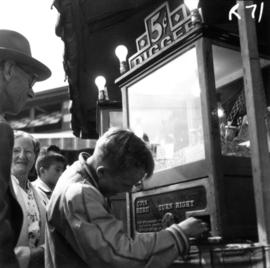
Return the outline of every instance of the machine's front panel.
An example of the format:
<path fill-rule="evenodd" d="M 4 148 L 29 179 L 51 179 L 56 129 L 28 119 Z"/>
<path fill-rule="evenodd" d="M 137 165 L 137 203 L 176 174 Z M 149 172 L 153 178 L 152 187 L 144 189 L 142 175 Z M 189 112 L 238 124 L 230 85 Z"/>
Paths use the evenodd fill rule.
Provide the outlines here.
<path fill-rule="evenodd" d="M 158 231 L 167 227 L 172 223 L 181 221 L 192 215 L 203 218 L 210 223 L 210 217 L 211 205 L 209 205 L 208 196 L 208 187 L 207 178 L 203 179 L 191 181 L 187 183 L 181 183 L 160 188 L 141 192 L 136 192 L 132 194 L 133 218 L 134 232 L 153 232 Z"/>

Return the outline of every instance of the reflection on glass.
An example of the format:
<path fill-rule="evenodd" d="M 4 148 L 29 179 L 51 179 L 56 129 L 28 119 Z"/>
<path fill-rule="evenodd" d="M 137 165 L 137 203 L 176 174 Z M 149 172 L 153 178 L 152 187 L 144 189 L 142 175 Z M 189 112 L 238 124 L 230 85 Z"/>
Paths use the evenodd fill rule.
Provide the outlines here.
<path fill-rule="evenodd" d="M 219 46 L 213 45 L 213 54 L 215 78 L 215 82 L 219 99 L 218 105 L 223 108 L 224 116 L 220 118 L 220 126 L 221 148 L 222 154 L 226 155 L 246 157 L 250 157 L 250 145 L 248 129 L 248 122 L 244 92 L 242 60 L 240 51 L 235 50 Z M 270 62 L 269 60 L 261 58 L 260 60 L 261 68 L 269 66 Z"/>
<path fill-rule="evenodd" d="M 137 135 L 141 137 L 149 144 L 154 156 L 156 167 L 156 171 L 173 167 L 193 162 L 205 158 L 205 154 L 203 134 L 201 106 L 196 54 L 195 48 L 192 49 L 170 62 L 133 85 L 128 88 L 128 96 L 130 127 Z"/>
<path fill-rule="evenodd" d="M 243 73 L 242 60 L 240 51 L 235 50 L 215 45 L 212 46 L 213 50 L 213 58 L 214 64 L 215 80 L 216 88 L 219 88 L 239 79 L 243 77 Z M 260 63 L 262 68 L 268 66 L 269 66 L 270 62 L 269 60 L 261 58 Z"/>
<path fill-rule="evenodd" d="M 122 118 L 122 111 L 111 111 L 109 112 L 110 116 L 109 114 L 110 122 L 110 127 L 121 127 L 123 126 L 122 121 L 123 121 Z"/>

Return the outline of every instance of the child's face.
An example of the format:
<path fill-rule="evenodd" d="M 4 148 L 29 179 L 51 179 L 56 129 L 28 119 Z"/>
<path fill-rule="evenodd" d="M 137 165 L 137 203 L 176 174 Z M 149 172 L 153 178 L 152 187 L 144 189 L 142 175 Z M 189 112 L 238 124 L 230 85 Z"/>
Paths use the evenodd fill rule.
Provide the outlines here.
<path fill-rule="evenodd" d="M 54 188 L 59 178 L 65 169 L 64 163 L 56 161 L 51 165 L 50 166 L 48 169 L 44 169 L 44 171 L 42 175 L 42 178 L 47 185 L 52 189 Z"/>

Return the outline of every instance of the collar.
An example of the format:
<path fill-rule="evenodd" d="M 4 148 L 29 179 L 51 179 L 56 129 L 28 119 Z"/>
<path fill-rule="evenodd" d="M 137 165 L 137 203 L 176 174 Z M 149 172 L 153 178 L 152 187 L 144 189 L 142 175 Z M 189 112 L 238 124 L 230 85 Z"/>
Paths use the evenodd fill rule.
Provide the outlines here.
<path fill-rule="evenodd" d="M 90 182 L 95 188 L 99 189 L 99 187 L 97 181 L 91 171 L 89 167 L 86 162 L 87 158 L 91 157 L 90 156 L 88 153 L 84 152 L 80 153 L 78 158 L 80 163 L 81 163 L 84 170 L 87 174 Z"/>
<path fill-rule="evenodd" d="M 20 185 L 19 179 L 14 175 L 12 173 L 11 177 L 12 177 L 14 182 L 21 188 L 23 189 Z M 31 181 L 27 180 L 26 185 L 26 189 L 27 191 L 30 187 L 30 182 Z"/>
<path fill-rule="evenodd" d="M 19 181 L 16 176 L 12 175 L 11 176 L 16 183 L 17 184 L 19 185 Z"/>
<path fill-rule="evenodd" d="M 38 187 L 42 190 L 47 193 L 51 193 L 52 191 L 47 184 L 43 181 L 42 181 L 40 177 L 38 177 L 34 182 L 33 181 L 34 185 Z"/>

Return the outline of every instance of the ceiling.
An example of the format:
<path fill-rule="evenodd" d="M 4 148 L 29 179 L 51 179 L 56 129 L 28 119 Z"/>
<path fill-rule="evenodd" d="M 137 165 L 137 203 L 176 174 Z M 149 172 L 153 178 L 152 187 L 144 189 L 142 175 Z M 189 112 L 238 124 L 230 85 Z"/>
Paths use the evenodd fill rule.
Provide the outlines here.
<path fill-rule="evenodd" d="M 120 90 L 114 83 L 115 79 L 120 76 L 119 65 L 118 61 L 114 54 L 115 47 L 119 44 L 125 44 L 129 50 L 128 56 L 133 55 L 136 51 L 136 46 L 135 39 L 145 31 L 144 18 L 165 1 L 161 0 L 100 0 L 96 1 L 86 0 L 55 0 L 54 5 L 58 10 L 60 14 L 59 24 L 56 28 L 56 34 L 61 37 L 65 44 L 64 67 L 67 74 L 70 88 L 70 97 L 73 102 L 72 115 L 72 127 L 75 135 L 84 138 L 95 138 L 99 135 L 96 131 L 96 111 L 97 89 L 93 81 L 97 75 L 104 75 L 107 80 L 107 85 L 110 99 L 115 100 L 121 100 L 121 94 Z M 228 18 L 229 11 L 235 4 L 235 0 L 200 0 L 200 4 L 206 24 L 218 27 L 233 32 L 238 32 L 237 20 L 229 21 Z M 269 26 L 270 19 L 266 16 L 270 10 L 270 3 L 264 2 L 265 6 L 262 21 L 256 25 L 260 42 L 270 48 L 270 35 L 265 34 Z M 171 10 L 172 10 L 184 1 L 182 0 L 168 0 Z"/>

